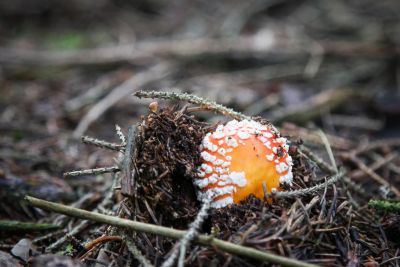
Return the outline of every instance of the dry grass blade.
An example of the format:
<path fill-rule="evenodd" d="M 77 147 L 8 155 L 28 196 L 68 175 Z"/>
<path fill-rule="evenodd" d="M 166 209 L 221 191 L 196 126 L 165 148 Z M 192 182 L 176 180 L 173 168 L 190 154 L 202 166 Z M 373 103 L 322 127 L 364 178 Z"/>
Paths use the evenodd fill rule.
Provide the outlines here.
<path fill-rule="evenodd" d="M 331 146 L 327 137 L 325 133 L 321 130 L 318 131 L 318 132 L 325 146 L 325 148 L 329 156 L 329 158 L 331 162 L 331 164 L 336 173 L 338 172 L 338 169 L 336 163 Z"/>

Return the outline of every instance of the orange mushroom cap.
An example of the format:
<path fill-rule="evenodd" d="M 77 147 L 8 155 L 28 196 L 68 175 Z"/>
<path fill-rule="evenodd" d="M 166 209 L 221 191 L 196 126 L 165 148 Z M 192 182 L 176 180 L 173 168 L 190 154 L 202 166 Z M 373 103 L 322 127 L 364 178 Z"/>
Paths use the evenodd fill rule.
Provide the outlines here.
<path fill-rule="evenodd" d="M 266 185 L 267 192 L 272 192 L 280 189 L 280 184 L 286 183 L 291 184 L 293 178 L 292 169 L 292 159 L 288 152 L 289 148 L 286 138 L 280 137 L 279 132 L 272 126 L 268 126 L 252 120 L 243 120 L 241 121 L 233 120 L 224 125 L 219 125 L 215 132 L 206 134 L 200 146 L 201 158 L 203 162 L 198 169 L 198 177 L 194 179 L 194 183 L 198 188 L 198 199 L 201 201 L 208 197 L 212 197 L 211 207 L 218 208 L 224 207 L 232 203 L 238 203 L 253 193 L 257 198 L 264 199 L 263 181 Z"/>

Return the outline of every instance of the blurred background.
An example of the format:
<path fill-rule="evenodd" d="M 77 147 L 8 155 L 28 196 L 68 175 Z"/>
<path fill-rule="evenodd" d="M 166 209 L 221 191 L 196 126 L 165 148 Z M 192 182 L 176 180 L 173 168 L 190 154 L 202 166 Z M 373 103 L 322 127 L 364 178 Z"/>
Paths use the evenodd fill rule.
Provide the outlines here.
<path fill-rule="evenodd" d="M 347 142 L 361 142 L 372 138 L 399 137 L 400 85 L 399 45 L 400 41 L 400 2 L 396 0 L 370 1 L 269 0 L 223 1 L 142 0 L 137 1 L 101 0 L 94 1 L 84 0 L 59 1 L 41 0 L 1 0 L 0 5 L 0 174 L 3 189 L 16 190 L 21 194 L 28 191 L 39 197 L 56 200 L 76 198 L 75 192 L 89 190 L 97 180 L 92 176 L 93 181 L 69 180 L 67 184 L 61 177 L 63 172 L 83 168 L 113 165 L 115 154 L 82 145 L 79 141 L 80 135 L 89 135 L 116 142 L 115 124 L 120 125 L 124 131 L 146 113 L 149 100 L 136 99 L 131 93 L 139 89 L 148 89 L 189 92 L 229 106 L 250 115 L 258 115 L 270 120 L 285 129 L 284 133 L 298 139 L 302 130 L 320 128 L 336 139 L 335 148 L 346 146 Z M 224 120 L 204 111 L 198 115 L 206 120 Z M 13 217 L 13 211 L 1 202 L 3 216 Z"/>

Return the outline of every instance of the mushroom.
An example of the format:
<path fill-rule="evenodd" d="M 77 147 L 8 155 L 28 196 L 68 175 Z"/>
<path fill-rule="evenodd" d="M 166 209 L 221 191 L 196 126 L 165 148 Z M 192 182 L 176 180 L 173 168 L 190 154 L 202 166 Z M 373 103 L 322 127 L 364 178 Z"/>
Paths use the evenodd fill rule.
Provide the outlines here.
<path fill-rule="evenodd" d="M 202 141 L 200 148 L 202 163 L 198 170 L 198 176 L 194 179 L 194 183 L 198 190 L 197 195 L 199 200 L 202 201 L 206 198 L 212 197 L 211 207 L 216 208 L 221 208 L 233 203 L 238 203 L 243 200 L 251 194 L 258 198 L 263 199 L 264 195 L 263 183 L 265 183 L 267 192 L 273 193 L 279 190 L 281 184 L 291 184 L 293 179 L 292 168 L 292 159 L 288 152 L 289 148 L 286 138 L 280 136 L 279 132 L 272 125 L 264 125 L 258 122 L 251 120 L 243 120 L 241 121 L 233 120 L 224 125 L 219 125 L 214 133 L 207 133 Z"/>

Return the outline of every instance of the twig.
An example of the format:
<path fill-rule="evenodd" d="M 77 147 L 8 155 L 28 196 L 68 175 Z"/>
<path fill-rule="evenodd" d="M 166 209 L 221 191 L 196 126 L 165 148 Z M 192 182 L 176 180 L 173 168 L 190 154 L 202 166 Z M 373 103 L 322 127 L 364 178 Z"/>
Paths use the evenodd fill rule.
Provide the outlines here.
<path fill-rule="evenodd" d="M 124 135 L 120 126 L 116 124 L 115 126 L 116 128 L 116 132 L 121 142 L 121 146 L 126 146 L 126 140 L 125 135 Z"/>
<path fill-rule="evenodd" d="M 393 163 L 392 160 L 394 159 L 389 158 L 390 160 L 387 161 L 386 157 L 387 159 L 388 156 L 383 157 L 377 153 L 371 153 L 370 156 L 375 160 L 379 162 L 380 161 L 386 161 L 384 164 L 387 164 L 388 168 L 389 169 L 397 174 L 400 174 L 400 167 Z M 396 154 L 394 158 L 397 158 L 398 157 L 398 153 L 394 152 L 389 154 L 390 155 Z"/>
<path fill-rule="evenodd" d="M 125 196 L 133 196 L 134 194 L 134 181 L 135 169 L 132 168 L 132 159 L 134 146 L 134 142 L 135 126 L 131 125 L 128 129 L 127 143 L 126 146 L 122 164 L 122 168 L 121 189 L 121 193 Z"/>
<path fill-rule="evenodd" d="M 281 55 L 304 56 L 310 53 L 305 47 L 310 47 L 309 43 L 302 40 L 293 40 L 289 38 L 274 38 L 272 43 L 266 42 L 262 45 L 258 40 L 263 32 L 252 35 L 242 36 L 238 38 L 210 38 L 163 40 L 159 41 L 145 41 L 139 42 L 134 45 L 130 44 L 99 48 L 84 49 L 72 51 L 43 51 L 33 50 L 0 48 L 0 64 L 31 66 L 77 66 L 125 63 L 135 61 L 146 60 L 164 56 L 172 57 L 193 57 L 208 54 L 206 55 L 224 54 L 231 55 L 233 54 L 254 57 L 256 54 L 258 57 L 268 55 L 272 53 Z M 399 53 L 400 48 L 396 46 L 356 42 L 351 42 L 315 40 L 314 42 L 319 44 L 324 49 L 325 55 L 331 55 L 351 57 L 357 57 L 361 56 L 376 57 L 393 56 Z"/>
<path fill-rule="evenodd" d="M 278 128 L 282 135 L 295 136 L 296 138 L 300 138 L 305 141 L 317 144 L 322 144 L 321 139 L 317 132 L 317 131 L 312 130 L 288 123 L 285 123 L 284 127 Z M 348 151 L 349 148 L 354 147 L 353 143 L 349 140 L 344 138 L 332 135 L 326 134 L 330 144 L 333 148 Z"/>
<path fill-rule="evenodd" d="M 83 230 L 88 226 L 89 222 L 90 221 L 85 220 L 80 222 L 79 223 L 79 224 L 75 226 L 66 234 L 56 241 L 50 245 L 46 247 L 46 251 L 49 252 L 53 251 L 58 248 L 63 244 L 71 237 L 77 234 Z"/>
<path fill-rule="evenodd" d="M 372 142 L 367 144 L 367 145 L 360 147 L 354 151 L 353 152 L 354 154 L 358 154 L 362 153 L 379 148 L 389 147 L 396 146 L 400 146 L 400 138 L 393 138 L 389 139 L 385 139 Z"/>
<path fill-rule="evenodd" d="M 300 153 L 304 154 L 307 158 L 316 163 L 317 165 L 320 169 L 329 173 L 332 175 L 336 173 L 336 170 L 316 155 L 309 149 L 305 146 L 304 145 L 299 149 Z M 360 186 L 354 182 L 348 177 L 352 175 L 347 175 L 342 178 L 349 188 L 353 189 L 354 191 L 359 193 L 361 195 L 367 195 L 366 191 Z"/>
<path fill-rule="evenodd" d="M 119 151 L 123 150 L 123 146 L 120 144 L 118 144 L 112 143 L 97 139 L 87 136 L 82 136 L 81 139 L 82 142 L 86 144 L 90 144 L 101 148 L 104 148 L 112 150 Z"/>
<path fill-rule="evenodd" d="M 111 167 L 106 167 L 91 169 L 81 170 L 69 172 L 64 173 L 63 176 L 64 177 L 72 177 L 90 175 L 95 175 L 107 173 L 113 173 L 121 171 L 119 170 L 121 169 L 117 166 L 113 166 Z"/>
<path fill-rule="evenodd" d="M 327 172 L 331 174 L 335 174 L 336 172 L 336 170 L 324 161 L 318 156 L 312 152 L 309 148 L 303 145 L 302 145 L 299 151 L 302 154 L 312 161 L 315 162 L 320 169 Z"/>
<path fill-rule="evenodd" d="M 16 221 L 4 220 L 0 220 L 0 231 L 41 231 L 52 230 L 60 228 L 60 226 L 59 225 L 51 224 L 40 223 L 24 222 Z"/>
<path fill-rule="evenodd" d="M 243 113 L 248 114 L 252 115 L 250 116 L 261 114 L 263 111 L 271 109 L 279 104 L 280 98 L 277 92 L 272 94 L 268 94 L 267 96 L 257 100 L 243 110 Z"/>
<path fill-rule="evenodd" d="M 398 153 L 394 152 L 389 154 L 384 157 L 379 156 L 379 157 L 380 158 L 376 157 L 376 161 L 368 166 L 370 169 L 374 171 L 380 168 L 389 163 L 395 159 L 398 158 Z M 354 179 L 361 178 L 364 176 L 365 176 L 365 172 L 361 170 L 356 170 L 350 173 L 349 172 L 349 176 Z"/>
<path fill-rule="evenodd" d="M 353 154 L 351 154 L 347 155 L 348 160 L 349 159 L 354 163 L 356 164 L 358 168 L 367 174 L 374 180 L 380 184 L 388 188 L 398 197 L 400 197 L 400 191 L 394 186 L 393 186 L 387 181 L 366 165 L 365 164 L 363 161 L 358 158 Z"/>
<path fill-rule="evenodd" d="M 67 112 L 71 113 L 81 109 L 84 107 L 89 105 L 95 102 L 102 96 L 111 88 L 116 86 L 123 81 L 126 77 L 126 70 L 119 70 L 106 75 L 99 79 L 96 84 L 92 87 L 87 89 L 80 95 L 74 98 L 68 100 L 65 104 L 65 108 Z"/>
<path fill-rule="evenodd" d="M 142 253 L 137 247 L 134 242 L 133 238 L 129 236 L 126 236 L 125 239 L 128 249 L 132 254 L 140 263 L 142 265 L 145 267 L 153 267 L 153 266 L 149 261 Z"/>
<path fill-rule="evenodd" d="M 229 91 L 229 87 L 238 88 L 242 88 L 242 90 L 247 87 L 241 85 L 252 82 L 263 81 L 269 81 L 271 80 L 302 76 L 303 70 L 303 64 L 299 64 L 292 66 L 288 66 L 287 62 L 280 62 L 282 63 L 265 66 L 258 68 L 250 68 L 241 70 L 202 74 L 184 80 L 180 83 L 184 88 L 187 86 L 200 85 L 209 89 L 221 89 L 225 88 Z M 235 90 L 231 90 L 231 94 L 235 95 L 236 94 Z"/>
<path fill-rule="evenodd" d="M 370 200 L 368 204 L 371 207 L 376 209 L 383 210 L 391 212 L 399 212 L 400 210 L 400 201 L 394 202 L 382 200 Z"/>
<path fill-rule="evenodd" d="M 226 107 L 213 101 L 207 100 L 198 96 L 186 93 L 171 92 L 153 91 L 138 91 L 133 94 L 140 98 L 158 98 L 162 99 L 175 100 L 186 101 L 193 104 L 201 105 L 210 110 L 212 110 L 239 120 L 247 119 L 251 119 L 250 117 Z"/>
<path fill-rule="evenodd" d="M 105 112 L 119 101 L 125 97 L 129 96 L 132 91 L 136 88 L 142 87 L 148 84 L 159 80 L 167 76 L 170 72 L 171 67 L 170 64 L 163 63 L 159 63 L 151 68 L 133 75 L 133 76 L 120 85 L 115 88 L 106 96 L 100 101 L 92 107 L 82 119 L 74 131 L 73 136 L 77 138 L 82 135 L 88 129 L 90 125 L 100 117 Z"/>
<path fill-rule="evenodd" d="M 189 229 L 186 233 L 184 237 L 180 240 L 180 244 L 179 249 L 175 246 L 174 250 L 167 260 L 162 264 L 162 267 L 171 267 L 175 262 L 176 258 L 179 253 L 178 267 L 184 267 L 184 260 L 186 252 L 186 247 L 188 247 L 191 241 L 198 235 L 198 231 L 206 217 L 208 216 L 208 211 L 210 207 L 211 197 L 208 197 L 203 203 L 201 209 L 197 215 L 195 220 L 191 223 Z"/>
<path fill-rule="evenodd" d="M 86 252 L 81 256 L 78 258 L 82 260 L 92 254 L 92 251 L 97 247 L 101 245 L 106 242 L 113 241 L 122 241 L 122 237 L 118 236 L 111 236 L 103 235 L 89 242 L 85 245 Z"/>
<path fill-rule="evenodd" d="M 68 233 L 59 239 L 57 240 L 46 248 L 46 251 L 52 251 L 56 249 L 60 246 L 65 243 L 68 238 L 77 234 L 87 227 L 89 223 L 88 219 L 84 221 L 82 221 L 77 225 L 72 228 Z M 116 174 L 115 172 L 114 179 L 111 186 L 107 186 L 108 191 L 104 198 L 94 211 L 99 211 L 103 210 L 112 204 L 112 200 L 114 193 L 114 191 L 109 189 L 112 189 L 117 183 L 118 185 L 120 181 L 120 177 L 117 172 Z"/>
<path fill-rule="evenodd" d="M 63 230 L 53 231 L 45 235 L 36 237 L 36 238 L 32 240 L 32 243 L 35 244 L 39 243 L 47 239 L 53 239 L 60 235 L 65 234 L 68 232 L 66 229 L 61 229 Z M 62 216 L 64 216 L 63 214 Z"/>
<path fill-rule="evenodd" d="M 178 230 L 171 228 L 134 221 L 129 220 L 107 215 L 99 214 L 101 213 L 87 211 L 35 198 L 26 195 L 25 199 L 30 205 L 47 210 L 67 215 L 78 218 L 116 226 L 118 227 L 127 228 L 139 232 L 143 232 L 167 237 L 175 239 L 180 239 L 186 235 L 187 231 Z M 199 235 L 194 241 L 203 245 L 207 245 L 218 248 L 223 251 L 247 257 L 261 261 L 277 264 L 284 266 L 297 267 L 316 267 L 316 265 L 303 262 L 293 259 L 280 256 L 274 254 L 235 244 L 229 242 L 214 238 L 208 235 Z"/>
<path fill-rule="evenodd" d="M 97 202 L 97 201 L 103 197 L 101 193 L 100 192 L 92 193 L 94 192 L 90 192 L 85 194 L 76 201 L 72 203 L 69 203 L 70 206 L 80 208 L 87 207 L 87 206 Z M 57 224 L 60 225 L 65 226 L 67 222 L 69 219 L 67 216 L 63 215 L 56 215 L 52 221 L 53 224 Z"/>
<path fill-rule="evenodd" d="M 370 119 L 372 118 L 356 116 L 341 115 L 335 114 L 337 115 L 330 115 L 329 119 L 330 119 L 331 123 L 336 126 L 344 126 L 344 127 L 360 129 L 372 131 L 378 131 L 382 129 L 383 125 L 383 124 L 382 120 Z"/>
<path fill-rule="evenodd" d="M 335 183 L 339 180 L 343 178 L 346 172 L 342 170 L 337 173 L 337 174 L 332 176 L 324 183 L 319 184 L 315 186 L 308 188 L 301 189 L 293 191 L 287 191 L 277 192 L 274 194 L 274 198 L 293 198 L 305 196 L 312 195 L 325 188 L 326 187 Z"/>
<path fill-rule="evenodd" d="M 122 241 L 122 237 L 118 236 L 111 236 L 103 235 L 105 236 L 101 236 L 93 240 L 92 240 L 85 245 L 85 249 L 90 250 L 97 246 L 105 242 L 112 241 Z"/>
<path fill-rule="evenodd" d="M 299 123 L 304 123 L 321 114 L 322 111 L 327 111 L 335 108 L 340 105 L 344 103 L 359 93 L 354 90 L 350 89 L 335 88 L 330 90 L 325 90 L 305 101 L 296 105 L 291 107 L 287 107 L 275 110 L 270 116 L 269 119 L 274 123 L 288 121 Z"/>
<path fill-rule="evenodd" d="M 397 257 L 393 257 L 387 260 L 383 261 L 378 265 L 381 266 L 382 266 L 392 261 L 395 261 L 400 260 L 400 256 L 395 256 Z M 394 265 L 397 266 L 399 265 Z"/>

